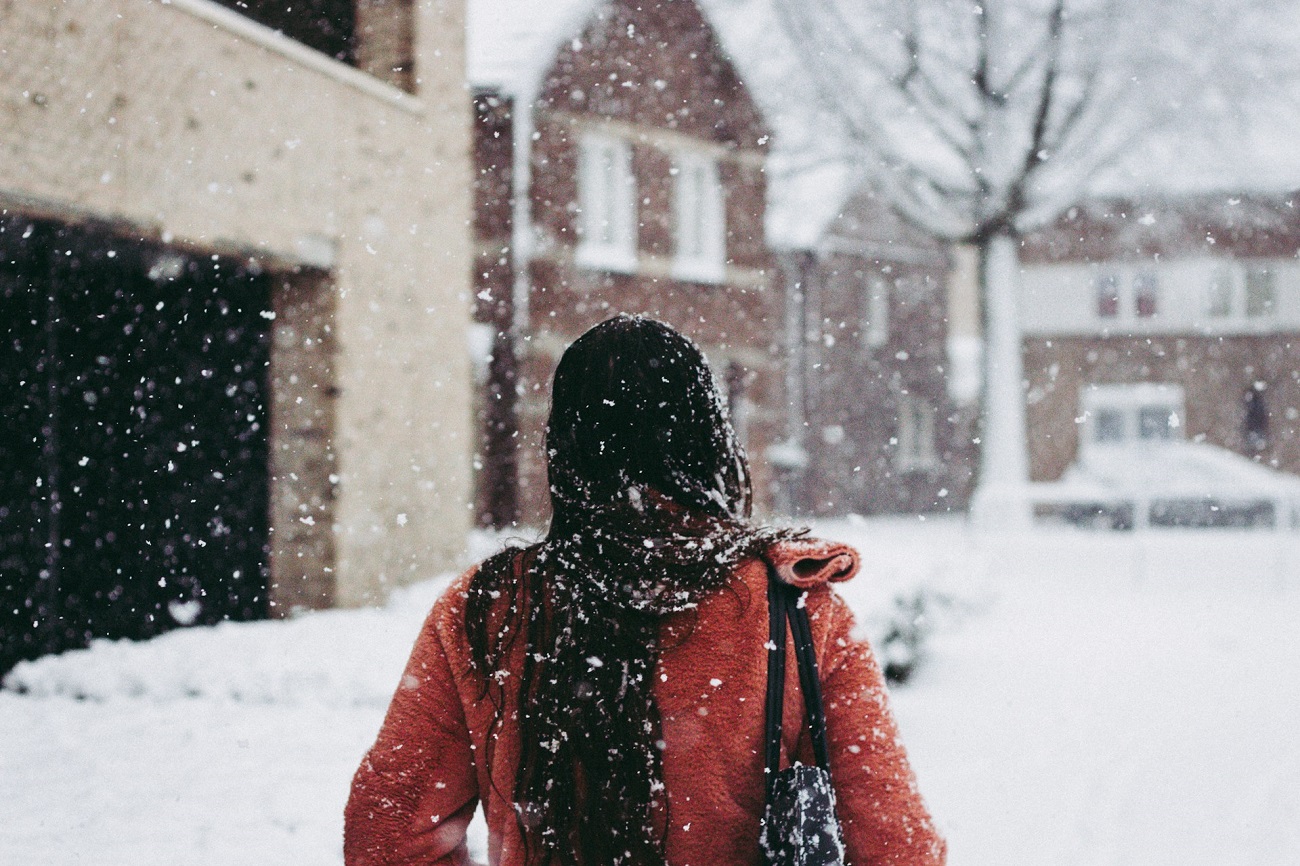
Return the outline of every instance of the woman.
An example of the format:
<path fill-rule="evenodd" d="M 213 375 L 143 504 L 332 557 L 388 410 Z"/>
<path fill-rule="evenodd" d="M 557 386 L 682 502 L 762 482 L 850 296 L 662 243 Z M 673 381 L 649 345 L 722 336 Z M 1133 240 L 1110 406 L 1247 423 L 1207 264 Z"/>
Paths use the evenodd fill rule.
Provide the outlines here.
<path fill-rule="evenodd" d="M 858 564 L 853 550 L 750 524 L 750 474 L 706 362 L 695 344 L 669 327 L 646 318 L 619 316 L 591 329 L 568 348 L 555 373 L 546 443 L 552 510 L 549 534 L 538 544 L 504 550 L 461 577 L 437 603 L 424 626 L 376 743 L 357 772 L 346 812 L 345 857 L 349 865 L 468 863 L 464 830 L 482 800 L 489 832 L 489 858 L 494 866 L 565 866 L 757 864 L 764 797 L 764 702 L 769 628 L 766 595 L 769 562 L 786 581 L 805 587 L 825 705 L 832 771 L 848 864 L 936 864 L 944 861 L 944 845 L 930 822 L 889 713 L 880 671 L 867 646 L 851 637 L 853 616 L 826 583 L 851 578 Z M 794 665 L 788 666 L 782 763 L 812 760 Z"/>

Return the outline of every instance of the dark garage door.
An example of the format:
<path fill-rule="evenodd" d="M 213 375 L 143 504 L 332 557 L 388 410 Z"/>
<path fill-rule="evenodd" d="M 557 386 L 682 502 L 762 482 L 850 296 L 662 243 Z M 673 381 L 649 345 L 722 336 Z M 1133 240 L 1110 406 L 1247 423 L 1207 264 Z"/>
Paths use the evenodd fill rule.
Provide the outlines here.
<path fill-rule="evenodd" d="M 0 590 L 0 673 L 21 659 L 86 644 L 94 636 L 142 638 L 182 625 L 266 616 L 268 502 L 266 392 L 270 303 L 267 278 L 233 260 L 181 254 L 158 244 L 115 237 L 105 230 L 8 219 L 0 222 Z"/>

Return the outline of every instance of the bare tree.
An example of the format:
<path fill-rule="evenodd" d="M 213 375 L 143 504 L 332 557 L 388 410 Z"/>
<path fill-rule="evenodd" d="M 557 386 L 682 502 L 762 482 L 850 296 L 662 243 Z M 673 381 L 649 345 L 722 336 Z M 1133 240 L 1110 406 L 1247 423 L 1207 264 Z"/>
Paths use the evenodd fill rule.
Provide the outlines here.
<path fill-rule="evenodd" d="M 1021 339 L 1018 314 L 1020 237 L 1050 222 L 1080 197 L 1098 174 L 1130 156 L 1148 135 L 1195 118 L 1233 116 L 1243 97 L 1271 84 L 1292 59 L 1287 39 L 1296 35 L 1294 3 L 1268 0 L 775 0 L 780 18 L 823 104 L 837 112 L 856 162 L 904 217 L 939 238 L 977 247 L 985 343 L 981 462 L 976 510 L 995 507 L 1000 519 L 1028 516 L 1016 493 L 1028 477 Z"/>

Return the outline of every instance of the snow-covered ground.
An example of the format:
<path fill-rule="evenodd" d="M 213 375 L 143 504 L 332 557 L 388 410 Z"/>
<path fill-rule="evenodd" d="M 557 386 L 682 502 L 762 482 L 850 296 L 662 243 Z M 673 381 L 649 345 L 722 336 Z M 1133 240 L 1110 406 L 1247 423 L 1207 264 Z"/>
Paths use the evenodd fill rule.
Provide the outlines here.
<path fill-rule="evenodd" d="M 894 702 L 924 793 L 950 841 L 953 866 L 1300 864 L 1300 540 L 1285 534 L 1222 532 L 1125 534 L 976 535 L 953 521 L 894 520 L 823 523 L 820 533 L 859 544 L 866 573 L 842 589 L 866 622 L 875 623 L 894 594 L 925 585 L 958 601 L 945 611 L 929 657 L 912 682 L 894 691 Z M 401 593 L 386 610 L 314 613 L 289 622 L 245 624 L 176 632 L 146 644 L 108 644 L 19 667 L 0 701 L 0 863 L 79 864 L 338 864 L 342 810 L 352 771 L 373 737 L 418 625 L 445 577 Z"/>

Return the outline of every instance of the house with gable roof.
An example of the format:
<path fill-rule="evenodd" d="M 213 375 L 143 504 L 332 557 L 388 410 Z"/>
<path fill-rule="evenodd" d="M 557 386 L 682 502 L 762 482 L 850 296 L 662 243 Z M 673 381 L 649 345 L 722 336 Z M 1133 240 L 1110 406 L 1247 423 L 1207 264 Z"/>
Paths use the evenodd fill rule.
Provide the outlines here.
<path fill-rule="evenodd" d="M 819 101 L 772 6 L 762 0 L 708 0 L 711 11 L 774 131 L 767 173 L 769 192 L 764 231 L 780 262 L 781 293 L 786 306 L 784 348 L 786 389 L 785 435 L 768 457 L 779 473 L 778 509 L 801 515 L 916 513 L 965 509 L 973 476 L 976 446 L 972 443 L 979 375 L 966 336 L 978 311 L 948 302 L 954 284 L 969 276 L 952 250 L 899 219 L 865 181 L 839 138 L 836 115 Z"/>
<path fill-rule="evenodd" d="M 1268 469 L 1300 474 L 1300 229 L 1295 192 L 1300 186 L 1293 116 L 1277 110 L 1276 91 L 1260 88 L 1261 99 L 1233 108 L 1252 122 L 1233 126 L 1232 142 L 1222 140 L 1225 129 L 1196 116 L 1187 127 L 1159 129 L 1094 180 L 1087 194 L 1054 224 L 1024 239 L 1019 324 L 1023 338 L 1031 480 L 1055 484 L 1088 462 L 1096 478 L 1132 476 L 1133 461 L 1084 459 L 1129 443 L 1147 466 L 1160 443 L 1184 440 L 1199 447 L 1163 451 L 1185 456 L 1144 474 L 1186 480 L 1203 495 L 1197 508 L 1152 508 L 1152 522 L 1280 525 L 1278 493 L 1292 480 Z M 709 0 L 733 43 L 774 128 L 775 147 L 769 161 L 768 238 L 781 255 L 789 313 L 789 437 L 780 453 L 794 483 L 787 486 L 796 510 L 823 513 L 940 510 L 964 507 L 978 459 L 981 326 L 974 251 L 958 245 L 944 249 L 900 222 L 842 167 L 849 149 L 837 148 L 833 111 L 819 119 L 815 92 L 804 86 L 791 47 L 765 0 Z M 1259 495 L 1225 515 L 1223 494 L 1251 488 L 1273 498 L 1261 508 Z M 1067 495 L 1039 483 L 1035 497 Z"/>
<path fill-rule="evenodd" d="M 1192 191 L 1087 198 L 1023 242 L 1021 308 L 1032 497 L 1040 517 L 1104 526 L 1300 526 L 1294 479 L 1268 469 L 1300 475 L 1300 216 L 1294 194 Z M 972 258 L 964 248 L 946 248 L 901 222 L 865 188 L 855 192 L 814 172 L 801 180 L 775 181 L 768 235 L 780 252 L 791 314 L 789 388 L 798 421 L 789 429 L 804 455 L 796 505 L 809 513 L 897 513 L 965 508 L 978 459 L 978 310 Z"/>
<path fill-rule="evenodd" d="M 1021 255 L 1025 276 L 1021 301 L 1028 393 L 1031 470 L 1035 481 L 1055 481 L 1088 452 L 1183 441 L 1215 446 L 1272 468 L 1300 474 L 1300 215 L 1295 194 L 1232 194 L 1187 192 L 1089 199 L 1070 209 L 1055 224 L 1027 238 Z"/>
<path fill-rule="evenodd" d="M 474 285 L 479 394 L 476 514 L 479 524 L 502 527 L 544 518 L 547 485 L 541 448 L 551 374 L 564 348 L 587 328 L 617 313 L 643 313 L 669 322 L 699 342 L 726 388 L 734 422 L 754 463 L 756 497 L 761 507 L 769 498 L 773 477 L 762 455 L 783 434 L 783 379 L 779 356 L 784 312 L 764 234 L 768 125 L 704 12 L 694 0 L 641 4 L 628 0 L 471 0 L 468 11 L 468 66 L 474 104 Z"/>
<path fill-rule="evenodd" d="M 1158 130 L 1095 180 L 1089 192 L 1051 224 L 1025 238 L 1021 250 L 1020 326 L 1023 338 L 1030 473 L 1041 499 L 1071 500 L 1076 517 L 1114 525 L 1300 526 L 1300 515 L 1288 503 L 1300 472 L 1300 215 L 1300 164 L 1294 144 L 1294 117 L 1277 109 L 1277 90 L 1265 86 L 1233 109 L 1251 121 L 1226 129 L 1202 117 Z M 1127 499 L 1123 510 L 1077 508 L 1089 486 L 1096 501 Z"/>
<path fill-rule="evenodd" d="M 965 510 L 970 496 L 977 454 L 973 434 L 976 421 L 977 371 L 960 366 L 960 341 L 955 341 L 950 296 L 953 284 L 964 277 L 949 247 L 902 221 L 870 187 L 859 182 L 845 166 L 832 164 L 797 173 L 776 183 L 768 234 L 778 251 L 787 302 L 788 391 L 791 395 L 788 448 L 794 461 L 786 487 L 790 510 L 809 515 L 917 513 Z"/>

